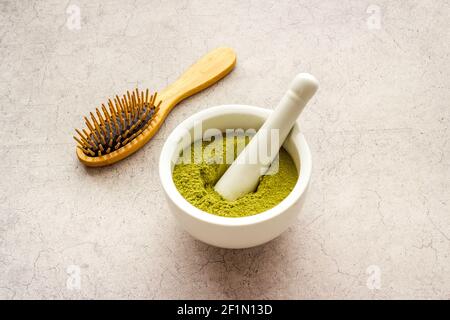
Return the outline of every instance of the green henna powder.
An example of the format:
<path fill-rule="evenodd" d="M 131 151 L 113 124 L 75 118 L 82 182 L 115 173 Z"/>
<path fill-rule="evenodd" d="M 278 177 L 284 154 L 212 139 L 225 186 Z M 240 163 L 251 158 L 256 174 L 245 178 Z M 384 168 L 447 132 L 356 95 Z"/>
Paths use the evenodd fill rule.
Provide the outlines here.
<path fill-rule="evenodd" d="M 197 142 L 192 144 L 190 150 L 186 149 L 173 169 L 173 180 L 178 190 L 186 200 L 199 209 L 217 215 L 227 217 L 238 217 L 249 216 L 263 212 L 274 207 L 287 197 L 294 187 L 298 179 L 298 174 L 295 164 L 287 151 L 281 148 L 279 153 L 278 172 L 262 176 L 255 192 L 247 194 L 234 201 L 228 201 L 224 199 L 214 190 L 214 186 L 233 160 L 228 159 L 227 164 L 223 164 L 227 156 L 234 159 L 240 150 L 241 152 L 250 138 L 240 136 L 213 140 L 213 142 Z"/>

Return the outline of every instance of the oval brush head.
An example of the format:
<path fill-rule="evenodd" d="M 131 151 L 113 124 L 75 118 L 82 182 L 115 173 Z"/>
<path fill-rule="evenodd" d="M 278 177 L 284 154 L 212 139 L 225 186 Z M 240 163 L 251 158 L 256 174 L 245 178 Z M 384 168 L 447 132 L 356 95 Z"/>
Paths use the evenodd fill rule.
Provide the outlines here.
<path fill-rule="evenodd" d="M 86 117 L 84 117 L 87 128 L 81 130 L 75 129 L 78 135 L 73 137 L 78 143 L 77 148 L 82 151 L 85 156 L 90 157 L 100 157 L 111 153 L 125 146 L 147 128 L 158 111 L 162 101 L 156 102 L 157 93 L 149 96 L 148 88 L 145 93 L 136 88 L 130 95 L 129 91 L 120 98 L 117 94 L 113 102 L 109 99 L 107 109 L 103 103 L 101 107 L 102 113 L 96 107 L 96 117 L 91 111 L 90 115 L 91 121 Z"/>

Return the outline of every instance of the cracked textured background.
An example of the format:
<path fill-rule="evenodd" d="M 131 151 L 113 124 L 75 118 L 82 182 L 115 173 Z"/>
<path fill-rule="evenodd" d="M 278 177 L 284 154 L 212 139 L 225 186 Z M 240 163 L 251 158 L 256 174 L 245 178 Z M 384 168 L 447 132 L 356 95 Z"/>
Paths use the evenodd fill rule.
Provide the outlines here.
<path fill-rule="evenodd" d="M 450 113 L 450 7 L 448 1 L 186 1 L 0 1 L 0 32 L 0 143 L 2 177 L 0 187 L 0 298 L 38 298 L 450 298 L 450 152 L 449 135 Z M 159 153 L 167 135 L 187 116 L 216 104 L 239 103 L 273 108 L 295 74 L 304 70 L 312 73 L 322 82 L 319 92 L 302 116 L 303 130 L 313 152 L 313 178 L 309 195 L 296 224 L 279 238 L 263 246 L 245 250 L 222 250 L 198 242 L 179 228 L 167 208 L 157 173 Z M 137 154 L 113 166 L 100 169 L 86 169 L 76 160 L 73 128 L 83 126 L 82 117 L 110 96 L 138 86 L 160 89 L 177 78 L 184 69 L 209 50 L 222 45 L 233 47 L 239 56 L 236 69 L 220 83 L 177 106 L 154 139 Z M 66 25 L 68 5 L 78 5 L 81 11 L 81 30 L 71 30 Z M 72 264 L 80 268 L 80 290 L 72 286 L 67 272 Z M 369 28 L 373 13 L 367 10 L 372 3 L 380 8 L 380 29 Z"/>

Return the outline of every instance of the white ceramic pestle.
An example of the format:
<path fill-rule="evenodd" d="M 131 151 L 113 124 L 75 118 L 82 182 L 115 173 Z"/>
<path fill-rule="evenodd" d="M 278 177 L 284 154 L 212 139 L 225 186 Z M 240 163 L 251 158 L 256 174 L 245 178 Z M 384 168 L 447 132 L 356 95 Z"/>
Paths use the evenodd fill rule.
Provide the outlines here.
<path fill-rule="evenodd" d="M 248 144 L 242 151 L 216 184 L 214 188 L 219 194 L 227 200 L 232 201 L 246 194 L 255 190 L 258 184 L 260 176 L 265 174 L 278 154 L 279 150 L 306 104 L 316 92 L 318 88 L 318 82 L 315 77 L 307 73 L 299 73 L 291 83 L 289 89 L 282 98 L 278 105 Z"/>

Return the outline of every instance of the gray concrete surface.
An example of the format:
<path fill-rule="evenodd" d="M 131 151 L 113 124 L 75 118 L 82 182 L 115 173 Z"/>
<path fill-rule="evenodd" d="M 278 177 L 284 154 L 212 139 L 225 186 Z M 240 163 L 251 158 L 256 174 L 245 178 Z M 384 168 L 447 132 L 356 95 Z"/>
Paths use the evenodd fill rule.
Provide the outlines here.
<path fill-rule="evenodd" d="M 125 1 L 0 1 L 0 122 L 2 169 L 0 188 L 0 297 L 7 299 L 38 298 L 265 298 L 450 298 L 450 153 L 449 134 L 450 112 L 450 7 L 447 1 Z M 313 153 L 313 176 L 309 197 L 295 226 L 274 241 L 260 247 L 237 251 L 217 249 L 194 240 L 177 226 L 166 205 L 157 172 L 159 152 L 170 131 L 187 116 L 216 104 L 239 103 L 273 108 L 296 72 L 311 71 L 321 82 L 320 92 L 302 116 L 302 127 Z M 238 66 L 229 76 L 206 91 L 178 105 L 155 138 L 138 153 L 117 165 L 101 169 L 86 169 L 76 160 L 72 130 L 83 125 L 81 117 L 107 98 L 136 86 L 160 89 L 172 81 L 189 65 L 209 50 L 222 45 L 233 47 L 238 54 Z"/>

